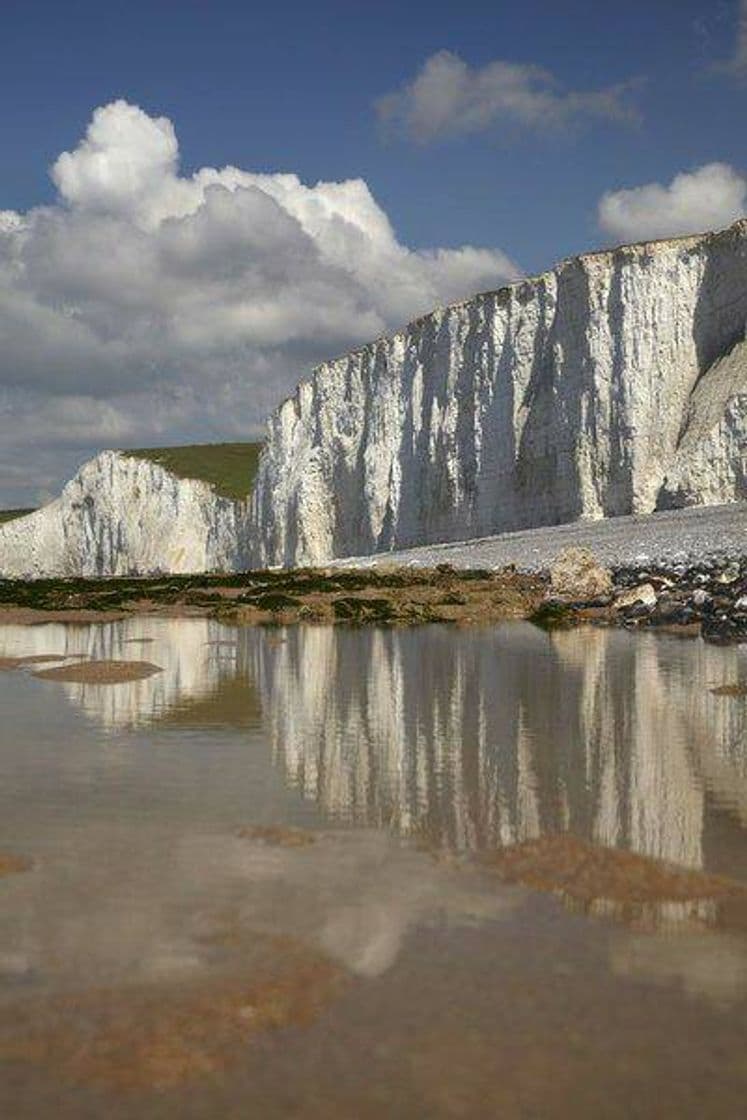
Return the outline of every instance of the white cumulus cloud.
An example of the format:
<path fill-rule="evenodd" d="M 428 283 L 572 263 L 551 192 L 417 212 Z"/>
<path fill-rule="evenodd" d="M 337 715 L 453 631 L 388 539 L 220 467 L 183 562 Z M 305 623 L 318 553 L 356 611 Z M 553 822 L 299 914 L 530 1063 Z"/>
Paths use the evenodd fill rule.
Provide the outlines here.
<path fill-rule="evenodd" d="M 50 171 L 59 194 L 56 203 L 24 212 L 0 211 L 0 446 L 27 460 L 29 485 L 34 487 L 34 445 L 80 448 L 81 455 L 113 441 L 120 445 L 187 439 L 239 438 L 261 432 L 267 414 L 315 362 L 364 342 L 435 306 L 505 282 L 519 271 L 501 250 L 488 248 L 413 250 L 399 242 L 386 215 L 362 179 L 306 185 L 294 174 L 261 174 L 235 167 L 203 168 L 190 176 L 180 175 L 178 142 L 172 122 L 120 100 L 97 109 L 80 144 L 59 156 Z M 0 506 L 6 478 L 0 470 Z"/>
<path fill-rule="evenodd" d="M 493 61 L 480 68 L 472 68 L 454 52 L 441 50 L 428 58 L 414 79 L 397 92 L 389 93 L 378 99 L 376 106 L 382 122 L 393 125 L 415 141 L 425 143 L 444 137 L 483 131 L 495 127 L 520 126 L 538 129 L 550 129 L 596 118 L 631 123 L 639 118 L 630 97 L 637 83 L 629 82 L 589 91 L 565 91 L 549 71 L 539 66 L 502 60 Z"/>
<path fill-rule="evenodd" d="M 607 233 L 623 241 L 643 240 L 697 233 L 726 226 L 747 213 L 747 179 L 727 163 L 714 162 L 691 171 L 676 175 L 669 184 L 651 183 L 636 187 L 606 193 L 599 202 L 598 217 L 600 227 Z"/>

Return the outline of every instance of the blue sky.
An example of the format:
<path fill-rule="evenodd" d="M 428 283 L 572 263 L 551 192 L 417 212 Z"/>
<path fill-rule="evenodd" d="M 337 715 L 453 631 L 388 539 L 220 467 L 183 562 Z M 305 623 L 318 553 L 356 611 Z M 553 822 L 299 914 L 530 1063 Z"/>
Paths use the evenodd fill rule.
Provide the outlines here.
<path fill-rule="evenodd" d="M 0 122 L 0 206 L 21 209 L 53 197 L 46 169 L 61 149 L 76 143 L 94 107 L 121 96 L 173 121 L 179 134 L 184 169 L 230 163 L 260 171 L 294 170 L 306 181 L 364 176 L 407 244 L 499 244 L 531 271 L 600 240 L 594 209 L 602 191 L 670 177 L 683 169 L 714 160 L 742 162 L 742 130 L 736 125 L 747 105 L 747 85 L 736 83 L 712 65 L 730 57 L 736 41 L 737 4 L 686 0 L 629 0 L 624 4 L 580 0 L 470 3 L 250 3 L 212 2 L 44 3 L 5 3 L 0 87 L 6 109 Z M 476 67 L 498 57 L 548 67 L 565 86 L 582 90 L 638 78 L 643 83 L 636 97 L 643 119 L 636 127 L 610 127 L 603 123 L 550 137 L 495 131 L 422 146 L 382 138 L 372 106 L 376 98 L 407 81 L 428 56 L 443 48 L 455 52 Z"/>
<path fill-rule="evenodd" d="M 734 0 L 627 0 L 626 4 L 585 2 L 341 3 L 53 2 L 4 3 L 0 54 L 0 211 L 6 212 L 0 245 L 0 372 L 0 505 L 44 499 L 76 462 L 98 447 L 251 436 L 261 431 L 265 414 L 315 362 L 399 324 L 433 305 L 549 266 L 563 256 L 607 243 L 724 225 L 745 210 L 741 120 L 747 103 L 747 5 Z M 206 168 L 241 168 L 243 179 L 224 175 L 205 195 Z M 95 110 L 114 105 L 93 136 L 84 140 Z M 31 443 L 45 445 L 33 469 L 22 464 Z M 300 187 L 256 176 L 297 175 Z M 336 186 L 363 179 L 372 199 L 355 189 Z"/>

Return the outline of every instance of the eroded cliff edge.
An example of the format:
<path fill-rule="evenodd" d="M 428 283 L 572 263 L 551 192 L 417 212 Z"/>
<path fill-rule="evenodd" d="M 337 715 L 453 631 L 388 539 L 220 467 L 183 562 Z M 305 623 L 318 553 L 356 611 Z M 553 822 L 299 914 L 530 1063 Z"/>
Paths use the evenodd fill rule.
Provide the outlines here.
<path fill-rule="evenodd" d="M 747 498 L 747 221 L 718 233 L 623 247 L 567 260 L 551 272 L 431 313 L 399 332 L 322 366 L 273 414 L 252 500 L 251 559 L 254 564 L 317 564 L 334 558 L 588 518 L 595 519 L 682 505 L 722 503 Z"/>

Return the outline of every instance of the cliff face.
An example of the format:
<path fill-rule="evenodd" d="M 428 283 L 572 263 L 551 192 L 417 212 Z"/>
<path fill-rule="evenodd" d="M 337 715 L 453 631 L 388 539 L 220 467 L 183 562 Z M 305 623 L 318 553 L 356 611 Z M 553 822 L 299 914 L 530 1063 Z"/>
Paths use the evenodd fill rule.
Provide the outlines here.
<path fill-rule="evenodd" d="M 247 567 L 248 559 L 246 504 L 218 496 L 207 482 L 180 478 L 151 461 L 107 450 L 83 466 L 55 501 L 40 510 L 0 526 L 0 576 L 26 578 L 195 572 L 209 570 L 231 571 Z"/>
<path fill-rule="evenodd" d="M 747 362 L 743 345 L 747 315 L 747 221 L 719 233 L 627 247 L 568 260 L 552 272 L 429 314 L 401 332 L 320 367 L 272 417 L 252 501 L 254 564 L 322 563 L 332 558 L 572 520 L 648 512 L 668 506 L 724 502 L 747 497 Z"/>

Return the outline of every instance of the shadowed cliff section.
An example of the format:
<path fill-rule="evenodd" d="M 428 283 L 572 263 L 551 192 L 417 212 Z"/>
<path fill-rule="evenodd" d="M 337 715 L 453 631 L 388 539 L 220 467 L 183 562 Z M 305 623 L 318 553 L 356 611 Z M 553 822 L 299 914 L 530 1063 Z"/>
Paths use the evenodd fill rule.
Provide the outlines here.
<path fill-rule="evenodd" d="M 658 501 L 658 509 L 668 509 L 713 502 L 723 490 L 730 489 L 739 500 L 747 499 L 747 352 L 747 343 L 739 340 L 726 354 L 720 357 L 704 372 L 691 394 L 675 456 Z"/>

